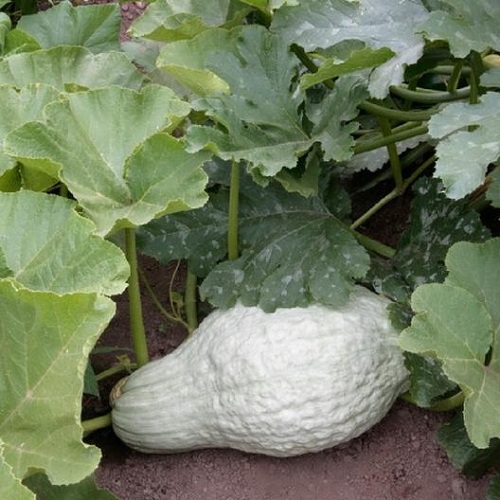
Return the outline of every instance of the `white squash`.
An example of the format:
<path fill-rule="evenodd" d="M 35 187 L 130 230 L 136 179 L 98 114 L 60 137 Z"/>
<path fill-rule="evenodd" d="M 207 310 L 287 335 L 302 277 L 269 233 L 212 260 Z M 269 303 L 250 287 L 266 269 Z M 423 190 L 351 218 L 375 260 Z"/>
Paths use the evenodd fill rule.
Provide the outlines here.
<path fill-rule="evenodd" d="M 391 326 L 386 312 L 387 300 L 361 287 L 357 287 L 346 306 L 336 311 L 321 305 L 312 305 L 306 308 L 279 309 L 273 313 L 264 313 L 260 308 L 238 305 L 228 310 L 218 310 L 210 314 L 184 343 L 172 353 L 139 369 L 117 387 L 112 398 L 112 419 L 115 432 L 126 444 L 139 451 L 153 453 L 170 453 L 210 447 L 229 447 L 245 451 L 283 457 L 319 451 L 354 438 L 370 428 L 384 417 L 399 394 L 407 389 L 408 380 L 402 353 L 397 344 L 397 334 Z"/>

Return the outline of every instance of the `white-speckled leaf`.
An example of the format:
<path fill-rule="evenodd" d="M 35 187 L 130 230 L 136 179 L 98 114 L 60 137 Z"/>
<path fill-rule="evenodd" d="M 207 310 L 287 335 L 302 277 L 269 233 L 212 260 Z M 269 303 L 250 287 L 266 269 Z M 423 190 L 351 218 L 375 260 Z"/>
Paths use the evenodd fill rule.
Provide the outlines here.
<path fill-rule="evenodd" d="M 467 56 L 472 50 L 481 52 L 488 48 L 500 49 L 500 34 L 498 30 L 498 20 L 500 16 L 500 3 L 496 0 L 483 0 L 479 1 L 461 0 L 440 0 L 446 10 L 437 10 L 431 13 L 428 18 L 419 28 L 429 40 L 444 40 L 448 42 L 452 53 L 457 57 L 462 58 Z"/>
<path fill-rule="evenodd" d="M 395 53 L 394 57 L 374 70 L 370 77 L 369 89 L 372 96 L 382 98 L 387 94 L 390 85 L 400 84 L 403 80 L 405 66 L 416 62 L 423 52 L 424 43 L 422 36 L 415 33 L 415 26 L 425 21 L 429 13 L 419 1 L 384 0 L 361 0 L 357 2 L 351 2 L 344 0 L 311 0 L 298 6 L 284 7 L 277 11 L 271 25 L 271 31 L 278 33 L 289 43 L 296 43 L 309 52 L 317 48 L 328 48 L 346 40 L 360 40 L 372 49 L 389 48 Z"/>
<path fill-rule="evenodd" d="M 496 132 L 500 124 L 500 94 L 489 92 L 481 97 L 481 101 L 477 104 L 460 103 L 452 103 L 448 105 L 441 111 L 432 117 L 429 123 L 429 133 L 433 138 L 441 139 L 437 147 L 437 160 L 435 175 L 443 180 L 447 194 L 450 198 L 457 199 L 464 197 L 483 183 L 488 165 L 497 160 L 500 155 L 500 138 Z M 474 130 L 470 131 L 465 129 L 469 126 L 474 126 Z"/>

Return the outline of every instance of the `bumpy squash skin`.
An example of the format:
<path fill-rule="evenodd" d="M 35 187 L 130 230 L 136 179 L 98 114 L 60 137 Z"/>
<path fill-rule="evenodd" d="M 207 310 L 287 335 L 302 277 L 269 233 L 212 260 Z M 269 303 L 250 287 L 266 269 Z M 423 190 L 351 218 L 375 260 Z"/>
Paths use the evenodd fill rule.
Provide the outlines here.
<path fill-rule="evenodd" d="M 269 315 L 258 308 L 238 305 L 227 311 L 215 311 L 204 320 L 194 334 L 172 353 L 143 367 L 129 377 L 113 404 L 112 419 L 115 433 L 133 449 L 150 453 L 170 453 L 210 447 L 229 447 L 249 452 L 285 457 L 319 451 L 357 437 L 384 417 L 399 394 L 407 389 L 407 376 L 402 353 L 397 344 L 397 334 L 391 326 L 385 311 L 388 301 L 361 287 L 357 287 L 348 304 L 337 311 L 315 304 L 306 308 L 280 309 Z"/>

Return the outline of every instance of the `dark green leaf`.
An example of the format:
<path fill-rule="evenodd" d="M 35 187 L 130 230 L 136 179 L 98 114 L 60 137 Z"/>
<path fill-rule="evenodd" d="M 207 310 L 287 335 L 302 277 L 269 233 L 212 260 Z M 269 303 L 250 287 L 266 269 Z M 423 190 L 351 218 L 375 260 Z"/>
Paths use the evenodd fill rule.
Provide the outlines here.
<path fill-rule="evenodd" d="M 469 438 L 461 415 L 457 415 L 449 422 L 443 425 L 438 431 L 438 439 L 440 444 L 445 450 L 450 460 L 454 466 L 467 476 L 475 479 L 481 476 L 491 468 L 500 464 L 500 440 L 495 438 L 487 449 L 479 449 L 472 444 Z"/>
<path fill-rule="evenodd" d="M 446 273 L 444 261 L 447 252 L 451 245 L 458 241 L 483 241 L 489 237 L 489 232 L 482 224 L 478 213 L 467 208 L 467 200 L 452 201 L 442 193 L 440 182 L 427 178 L 422 178 L 414 184 L 415 197 L 412 204 L 411 221 L 409 228 L 402 235 L 393 264 L 403 276 L 406 282 L 413 288 L 423 283 L 443 281 Z"/>
<path fill-rule="evenodd" d="M 485 500 L 500 500 L 500 475 L 496 475 L 492 480 L 488 489 L 487 494 Z"/>
<path fill-rule="evenodd" d="M 413 402 L 420 407 L 430 407 L 435 401 L 449 392 L 457 389 L 457 385 L 449 380 L 443 372 L 441 367 L 441 363 L 433 358 L 417 355 L 410 353 L 405 353 L 406 365 L 410 372 L 410 387 L 409 392 Z"/>

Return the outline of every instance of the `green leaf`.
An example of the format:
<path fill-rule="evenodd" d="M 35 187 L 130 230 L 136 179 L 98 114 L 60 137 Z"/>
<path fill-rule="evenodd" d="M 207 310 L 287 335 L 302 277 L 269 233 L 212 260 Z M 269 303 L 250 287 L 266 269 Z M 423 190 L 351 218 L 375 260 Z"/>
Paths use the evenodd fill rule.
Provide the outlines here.
<path fill-rule="evenodd" d="M 460 241 L 467 241 L 480 242 L 490 237 L 490 233 L 483 225 L 477 212 L 469 209 L 467 200 L 451 200 L 442 193 L 442 184 L 435 179 L 423 177 L 414 184 L 413 190 L 415 194 L 411 209 L 410 225 L 402 234 L 393 263 L 398 272 L 410 286 L 412 290 L 423 283 L 436 282 L 442 282 L 446 274 L 444 259 L 451 245 Z"/>
<path fill-rule="evenodd" d="M 339 62 L 334 59 L 327 59 L 318 69 L 316 73 L 304 75 L 301 79 L 301 89 L 304 90 L 312 86 L 342 75 L 377 67 L 389 60 L 394 54 L 389 48 L 381 48 L 376 50 L 366 47 L 364 49 L 353 51 L 347 60 Z"/>
<path fill-rule="evenodd" d="M 354 2 L 346 0 L 311 0 L 298 6 L 284 7 L 275 13 L 270 30 L 281 35 L 286 42 L 298 44 L 308 52 L 318 48 L 327 49 L 347 40 L 360 40 L 369 48 L 376 50 L 384 48 L 390 49 L 396 56 L 374 70 L 370 76 L 369 90 L 371 95 L 378 98 L 384 98 L 390 86 L 400 84 L 404 79 L 404 70 L 406 65 L 415 63 L 422 54 L 424 45 L 423 38 L 414 31 L 415 25 L 427 19 L 428 11 L 418 2 L 402 2 L 395 0 L 361 0 Z M 373 67 L 378 64 L 375 60 Z"/>
<path fill-rule="evenodd" d="M 95 53 L 120 50 L 119 38 L 121 18 L 119 4 L 112 4 L 90 5 L 75 7 L 68 1 L 63 1 L 51 8 L 33 15 L 22 16 L 17 26 L 22 30 L 30 35 L 39 42 L 41 48 L 45 49 L 59 45 L 74 45 L 83 46 Z"/>
<path fill-rule="evenodd" d="M 500 464 L 500 440 L 493 440 L 491 446 L 485 449 L 479 449 L 472 444 L 465 429 L 462 415 L 459 414 L 450 421 L 442 425 L 439 429 L 437 435 L 439 443 L 445 450 L 453 466 L 465 475 L 473 479 L 477 479 L 486 473 L 490 469 L 495 466 Z"/>
<path fill-rule="evenodd" d="M 0 121 L 0 145 L 2 144 L 5 137 L 8 133 L 24 123 L 42 118 L 42 112 L 45 105 L 59 98 L 59 92 L 52 86 L 41 84 L 29 85 L 18 90 L 15 87 L 7 85 L 0 86 L 0 114 L 3 118 Z M 16 164 L 15 160 L 4 153 L 3 148 L 0 148 L 0 176 L 4 174 L 7 170 L 14 168 Z"/>
<path fill-rule="evenodd" d="M 497 277 L 500 270 L 500 239 L 496 238 L 482 244 L 456 243 L 448 252 L 446 263 L 449 273 L 445 283 L 422 285 L 412 294 L 412 307 L 416 314 L 410 327 L 402 332 L 400 339 L 402 348 L 411 352 L 433 354 L 442 361 L 444 371 L 449 378 L 459 384 L 466 398 L 464 405 L 464 420 L 471 442 L 479 448 L 487 448 L 490 439 L 500 437 L 500 423 L 497 417 L 497 410 L 500 404 L 500 363 L 499 358 L 500 344 L 498 302 L 500 287 Z"/>
<path fill-rule="evenodd" d="M 484 0 L 480 2 L 471 2 L 467 0 L 442 0 L 445 9 L 432 12 L 427 20 L 418 28 L 424 32 L 427 39 L 432 40 L 443 40 L 448 41 L 452 53 L 459 58 L 464 58 L 472 51 L 481 52 L 488 48 L 500 49 L 500 38 L 498 30 L 498 19 L 500 15 L 500 6 L 496 0 Z"/>
<path fill-rule="evenodd" d="M 167 262 L 173 258 L 187 258 L 193 271 L 203 277 L 210 271 L 201 287 L 201 293 L 215 305 L 225 308 L 230 307 L 239 298 L 247 305 L 258 305 L 268 312 L 280 307 L 304 306 L 312 301 L 336 305 L 346 301 L 352 286 L 352 278 L 360 278 L 367 272 L 369 257 L 344 224 L 329 212 L 318 197 L 305 198 L 297 194 L 286 192 L 278 183 L 272 183 L 265 189 L 242 175 L 240 195 L 239 228 L 241 255 L 239 259 L 215 264 L 226 254 L 228 191 L 222 187 L 202 209 L 164 218 L 153 222 L 139 231 L 138 242 L 143 252 Z"/>
<path fill-rule="evenodd" d="M 144 77 L 130 61 L 125 54 L 118 52 L 106 52 L 95 55 L 86 48 L 77 46 L 58 46 L 49 49 L 19 53 L 0 60 L 0 84 L 11 84 L 19 87 L 33 83 L 45 83 L 53 86 L 64 92 L 69 84 L 82 88 L 91 88 L 118 85 L 135 89 L 139 89 L 144 81 Z"/>
<path fill-rule="evenodd" d="M 37 498 L 43 498 L 43 500 L 113 500 L 117 498 L 111 492 L 97 487 L 93 476 L 89 476 L 78 483 L 64 486 L 53 486 L 49 481 L 46 475 L 42 474 L 37 474 L 25 479 L 24 484 L 37 494 Z"/>
<path fill-rule="evenodd" d="M 227 249 L 226 241 L 228 220 L 227 221 L 228 208 L 227 193 L 221 195 L 212 195 L 207 203 L 203 208 L 160 218 L 152 221 L 145 226 L 137 229 L 136 233 L 137 245 L 141 252 L 151 256 L 166 265 L 173 260 L 184 259 L 188 260 L 190 270 L 198 276 L 204 277 L 226 255 Z"/>
<path fill-rule="evenodd" d="M 57 295 L 51 292 L 42 292 L 19 289 L 11 282 L 3 280 L 0 284 L 0 342 L 2 346 L 0 353 L 2 400 L 0 408 L 0 437 L 4 442 L 4 459 L 11 467 L 15 477 L 22 478 L 33 469 L 46 472 L 52 484 L 67 484 L 77 482 L 89 475 L 98 465 L 100 458 L 99 449 L 81 443 L 82 429 L 79 423 L 84 372 L 88 355 L 93 345 L 114 314 L 115 306 L 110 299 L 92 294 Z"/>
<path fill-rule="evenodd" d="M 8 463 L 4 461 L 3 452 L 3 446 L 4 444 L 0 438 L 0 498 L 7 500 L 35 500 L 35 496 L 25 487 L 21 484 L 21 480 L 15 477 L 12 473 L 12 469 Z"/>
<path fill-rule="evenodd" d="M 295 80 L 298 62 L 281 39 L 270 34 L 261 26 L 246 26 L 232 31 L 212 30 L 203 33 L 192 40 L 173 43 L 162 51 L 158 64 L 167 71 L 171 72 L 172 65 L 184 71 L 183 83 L 189 86 L 192 81 L 208 82 L 202 93 L 217 92 L 213 95 L 194 101 L 193 106 L 213 119 L 221 127 L 191 126 L 187 133 L 190 150 L 197 151 L 206 147 L 224 160 L 247 161 L 253 174 L 264 183 L 264 178 L 273 176 L 285 168 L 295 168 L 298 158 L 308 151 L 315 142 L 321 143 L 327 159 L 343 160 L 350 157 L 353 140 L 350 134 L 358 128 L 356 123 L 344 123 L 358 115 L 357 104 L 368 96 L 366 90 L 354 79 L 343 79 L 321 104 L 309 105 L 307 109 L 308 117 L 313 124 L 310 134 L 303 126 L 303 113 L 300 108 L 305 97 L 297 90 Z M 198 84 L 191 87 L 195 92 L 199 91 Z M 181 78 L 180 73 L 176 70 L 175 76 Z"/>
<path fill-rule="evenodd" d="M 137 38 L 144 38 L 164 42 L 169 42 L 191 38 L 205 30 L 210 28 L 226 26 L 241 21 L 250 9 L 230 0 L 220 0 L 209 2 L 205 0 L 192 0 L 188 2 L 173 0 L 157 0 L 151 3 L 143 14 L 133 22 L 130 28 L 130 33 Z"/>
<path fill-rule="evenodd" d="M 495 132 L 500 123 L 500 97 L 498 93 L 489 92 L 482 96 L 479 104 L 471 104 L 459 102 L 450 104 L 430 119 L 429 126 L 430 136 L 441 140 L 437 147 L 437 160 L 435 175 L 443 180 L 449 198 L 458 199 L 470 193 L 484 182 L 487 166 L 500 157 L 500 140 Z M 472 131 L 463 130 L 468 126 L 474 126 Z"/>
<path fill-rule="evenodd" d="M 7 35 L 10 31 L 12 27 L 12 23 L 10 17 L 6 14 L 0 11 L 0 54 L 3 54 L 5 49 L 5 40 Z"/>
<path fill-rule="evenodd" d="M 500 475 L 496 475 L 492 480 L 490 483 L 485 500 L 500 500 Z"/>
<path fill-rule="evenodd" d="M 202 206 L 208 199 L 203 189 L 208 179 L 200 167 L 210 156 L 208 152 L 192 154 L 186 152 L 183 142 L 161 131 L 173 128 L 189 111 L 189 106 L 177 98 L 168 88 L 150 85 L 140 93 L 128 89 L 112 87 L 67 95 L 67 100 L 53 103 L 46 107 L 46 121 L 28 123 L 12 132 L 5 141 L 7 152 L 26 165 L 60 177 L 96 225 L 99 233 L 104 234 L 124 226 L 139 226 L 163 214 Z"/>
<path fill-rule="evenodd" d="M 412 402 L 420 407 L 429 408 L 435 402 L 443 396 L 451 391 L 456 390 L 457 386 L 444 375 L 441 365 L 436 359 L 426 356 L 422 356 L 411 353 L 405 353 L 406 365 L 410 374 L 410 387 L 409 392 Z"/>
<path fill-rule="evenodd" d="M 80 292 L 91 292 L 113 295 L 124 291 L 129 273 L 129 267 L 124 255 L 118 247 L 94 234 L 95 228 L 91 221 L 82 217 L 75 212 L 75 203 L 61 197 L 28 191 L 21 191 L 13 193 L 0 193 L 0 248 L 5 258 L 5 262 L 17 283 L 32 290 L 51 291 L 60 294 Z"/>

